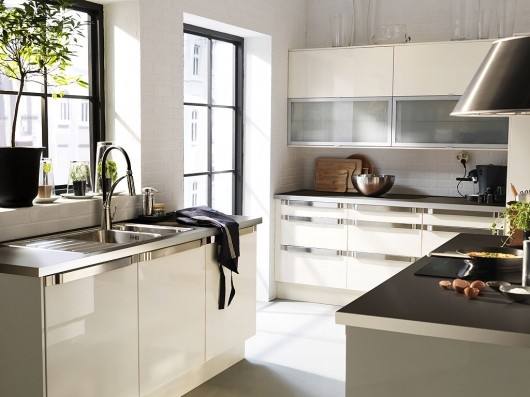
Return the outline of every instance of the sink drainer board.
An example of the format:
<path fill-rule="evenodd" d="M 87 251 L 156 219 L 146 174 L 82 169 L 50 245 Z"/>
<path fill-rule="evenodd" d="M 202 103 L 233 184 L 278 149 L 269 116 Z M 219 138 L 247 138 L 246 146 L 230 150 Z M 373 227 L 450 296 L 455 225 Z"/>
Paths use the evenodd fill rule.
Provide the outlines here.
<path fill-rule="evenodd" d="M 44 238 L 25 239 L 6 244 L 11 247 L 28 248 L 61 251 L 66 251 L 82 253 L 90 253 L 114 246 L 114 244 L 108 243 L 93 242 L 59 237 L 42 237 Z"/>

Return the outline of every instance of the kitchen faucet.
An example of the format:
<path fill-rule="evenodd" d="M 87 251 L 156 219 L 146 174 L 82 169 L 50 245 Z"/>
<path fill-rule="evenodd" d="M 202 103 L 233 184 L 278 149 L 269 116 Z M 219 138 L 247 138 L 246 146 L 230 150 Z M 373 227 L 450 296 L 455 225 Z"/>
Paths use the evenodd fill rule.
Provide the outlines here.
<path fill-rule="evenodd" d="M 112 145 L 107 148 L 104 153 L 101 160 L 101 169 L 103 205 L 103 209 L 101 227 L 104 230 L 112 230 L 111 202 L 112 196 L 116 187 L 123 179 L 127 179 L 129 195 L 134 197 L 135 193 L 135 188 L 130 159 L 126 151 L 121 146 Z M 119 150 L 125 158 L 127 166 L 127 170 L 125 175 L 117 179 L 112 185 L 109 192 L 107 192 L 107 186 L 105 182 L 106 180 L 107 166 L 106 162 L 110 152 L 115 149 Z"/>

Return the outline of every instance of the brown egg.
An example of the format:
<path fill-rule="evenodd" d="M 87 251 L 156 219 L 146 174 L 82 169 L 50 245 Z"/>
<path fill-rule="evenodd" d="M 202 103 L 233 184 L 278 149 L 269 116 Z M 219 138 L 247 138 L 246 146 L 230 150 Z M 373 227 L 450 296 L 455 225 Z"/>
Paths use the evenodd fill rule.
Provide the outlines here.
<path fill-rule="evenodd" d="M 455 279 L 452 284 L 453 289 L 459 293 L 464 293 L 464 290 L 471 285 L 467 281 L 460 279 Z"/>
<path fill-rule="evenodd" d="M 481 291 L 482 290 L 486 287 L 486 285 L 483 281 L 479 280 L 474 280 L 470 285 L 470 287 L 475 288 Z"/>
<path fill-rule="evenodd" d="M 465 296 L 469 299 L 473 299 L 477 297 L 479 295 L 480 291 L 478 288 L 468 287 L 464 289 L 464 292 Z"/>
<path fill-rule="evenodd" d="M 452 289 L 452 282 L 448 280 L 443 280 L 439 282 L 439 286 L 444 289 Z"/>

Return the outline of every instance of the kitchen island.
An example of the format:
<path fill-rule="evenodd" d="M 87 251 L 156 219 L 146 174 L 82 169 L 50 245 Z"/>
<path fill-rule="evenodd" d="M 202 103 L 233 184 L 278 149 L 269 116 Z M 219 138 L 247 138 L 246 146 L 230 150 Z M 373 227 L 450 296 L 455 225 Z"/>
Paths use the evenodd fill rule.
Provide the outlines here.
<path fill-rule="evenodd" d="M 347 358 L 346 395 L 367 397 L 400 396 L 494 396 L 514 394 L 526 395 L 530 385 L 528 374 L 530 367 L 530 306 L 513 302 L 488 288 L 478 299 L 469 300 L 453 291 L 442 290 L 438 285 L 440 278 L 419 276 L 414 274 L 429 263 L 429 257 L 424 257 L 385 282 L 338 311 L 336 315 L 337 323 L 346 325 L 347 341 Z M 493 246 L 502 244 L 502 238 L 495 236 L 461 234 L 439 248 L 440 252 L 483 246 Z"/>

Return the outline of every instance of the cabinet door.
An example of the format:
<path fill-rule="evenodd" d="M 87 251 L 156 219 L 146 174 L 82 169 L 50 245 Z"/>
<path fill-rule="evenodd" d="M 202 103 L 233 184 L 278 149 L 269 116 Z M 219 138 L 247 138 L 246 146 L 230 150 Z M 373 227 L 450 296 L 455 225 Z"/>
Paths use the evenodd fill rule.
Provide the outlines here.
<path fill-rule="evenodd" d="M 318 248 L 334 250 L 347 250 L 347 226 L 341 223 L 340 219 L 316 218 L 309 218 L 305 219 L 301 217 L 291 216 L 283 216 L 280 224 L 281 234 L 280 244 L 290 246 L 294 246 L 310 248 Z"/>
<path fill-rule="evenodd" d="M 357 254 L 352 258 L 347 258 L 347 288 L 358 291 L 365 292 L 369 291 L 390 278 L 402 270 L 409 266 L 411 262 L 404 259 L 398 260 L 398 258 L 389 259 L 383 255 L 375 255 Z"/>
<path fill-rule="evenodd" d="M 304 100 L 292 100 L 289 104 L 289 144 L 295 145 L 342 146 L 389 146 L 391 142 L 391 100 L 387 98 L 357 98 L 353 99 L 326 99 Z"/>
<path fill-rule="evenodd" d="M 393 145 L 397 146 L 426 147 L 481 147 L 506 148 L 508 141 L 508 118 L 475 117 L 471 118 L 455 117 L 450 115 L 457 102 L 457 98 L 451 97 L 410 97 L 408 98 L 395 98 L 394 107 L 395 111 L 394 134 Z"/>
<path fill-rule="evenodd" d="M 421 230 L 417 229 L 412 229 L 413 225 L 407 226 L 394 227 L 382 224 L 365 222 L 349 226 L 348 233 L 348 250 L 356 252 L 380 254 L 407 257 L 421 257 Z"/>
<path fill-rule="evenodd" d="M 179 395 L 181 385 L 178 381 L 180 376 L 203 363 L 205 350 L 205 321 L 204 317 L 205 303 L 205 247 L 198 241 L 148 253 L 146 260 L 139 263 L 139 318 L 140 364 L 140 396 L 162 396 Z"/>
<path fill-rule="evenodd" d="M 354 97 L 377 97 L 392 96 L 393 60 L 393 47 L 378 47 L 352 48 L 290 51 L 289 56 L 289 98 Z"/>
<path fill-rule="evenodd" d="M 471 41 L 467 42 L 437 43 L 420 43 L 396 46 L 394 52 L 394 96 L 419 96 L 442 95 L 462 95 L 480 65 L 491 47 L 491 41 Z"/>
<path fill-rule="evenodd" d="M 120 268 L 93 276 L 77 279 L 76 275 L 81 273 L 71 272 L 62 284 L 45 287 L 47 397 L 125 397 L 138 396 L 138 341 L 137 266 L 129 260 L 105 264 L 105 266 L 115 266 Z"/>
<path fill-rule="evenodd" d="M 240 242 L 239 274 L 234 274 L 234 283 L 236 291 L 235 297 L 231 305 L 222 310 L 218 310 L 219 284 L 220 273 L 216 257 L 216 244 L 206 245 L 206 361 L 230 349 L 243 344 L 245 340 L 255 335 L 256 329 L 256 232 L 246 234 L 242 231 Z M 226 294 L 227 300 L 230 290 L 230 272 L 225 269 L 226 281 Z"/>

